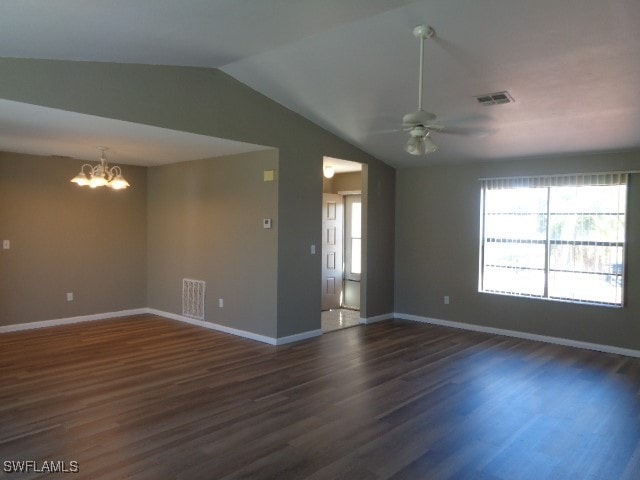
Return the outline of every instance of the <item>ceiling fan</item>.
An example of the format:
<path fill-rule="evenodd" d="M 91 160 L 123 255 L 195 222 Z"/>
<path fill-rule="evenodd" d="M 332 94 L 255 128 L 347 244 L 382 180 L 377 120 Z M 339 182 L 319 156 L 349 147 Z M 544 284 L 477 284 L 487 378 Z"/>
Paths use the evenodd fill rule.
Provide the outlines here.
<path fill-rule="evenodd" d="M 435 35 L 434 28 L 423 25 L 413 28 L 413 34 L 420 42 L 419 65 L 418 102 L 418 110 L 407 114 L 403 116 L 402 122 L 404 130 L 408 131 L 410 136 L 405 146 L 405 151 L 413 155 L 422 155 L 432 153 L 436 151 L 439 147 L 430 139 L 430 133 L 434 131 L 438 132 L 442 131 L 444 127 L 438 124 L 436 115 L 432 113 L 425 111 L 422 106 L 423 84 L 424 42 L 424 40 L 431 38 Z"/>

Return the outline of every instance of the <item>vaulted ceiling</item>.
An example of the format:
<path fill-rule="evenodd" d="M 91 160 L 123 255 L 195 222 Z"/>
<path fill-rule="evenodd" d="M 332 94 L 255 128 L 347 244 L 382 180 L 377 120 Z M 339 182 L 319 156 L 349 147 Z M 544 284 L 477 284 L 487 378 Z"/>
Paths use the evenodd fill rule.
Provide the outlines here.
<path fill-rule="evenodd" d="M 583 1 L 573 0 L 426 0 L 413 2 L 398 0 L 140 0 L 133 2 L 106 0 L 80 1 L 11 0 L 0 3 L 0 56 L 29 58 L 180 65 L 219 68 L 244 83 L 395 167 L 640 148 L 640 54 L 640 3 L 636 0 Z M 425 109 L 438 115 L 441 123 L 462 129 L 466 134 L 432 134 L 440 149 L 434 154 L 415 158 L 402 150 L 408 134 L 399 128 L 403 114 L 417 109 L 418 41 L 411 35 L 414 25 L 429 24 L 436 30 L 436 37 L 425 42 Z M 30 112 L 0 101 L 0 149 L 29 152 L 48 120 L 45 114 L 37 128 L 21 127 L 19 140 L 11 132 L 17 128 L 14 120 Z M 490 107 L 479 105 L 475 96 L 505 90 L 514 98 L 512 103 Z M 73 115 L 66 116 L 67 140 L 59 132 L 56 154 L 63 154 L 75 137 Z M 217 140 L 196 155 L 212 156 L 220 146 Z M 190 140 L 176 132 L 176 149 Z M 139 136 L 141 145 L 155 136 L 147 131 L 150 137 Z"/>

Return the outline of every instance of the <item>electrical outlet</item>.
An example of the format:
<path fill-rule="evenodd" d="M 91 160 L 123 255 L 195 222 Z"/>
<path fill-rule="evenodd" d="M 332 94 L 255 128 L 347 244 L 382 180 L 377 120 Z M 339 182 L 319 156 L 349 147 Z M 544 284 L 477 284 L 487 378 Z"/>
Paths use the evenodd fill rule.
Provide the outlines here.
<path fill-rule="evenodd" d="M 10 248 L 10 240 L 3 240 L 2 244 L 2 248 L 6 250 L 9 250 Z"/>
<path fill-rule="evenodd" d="M 447 294 L 445 297 L 444 295 L 444 304 L 448 305 L 450 302 L 450 298 Z"/>
<path fill-rule="evenodd" d="M 312 244 L 310 247 L 310 251 L 311 255 L 315 255 L 316 253 L 316 248 L 315 244 Z"/>
<path fill-rule="evenodd" d="M 69 302 L 74 300 L 74 296 L 73 292 L 67 292 L 66 297 Z"/>

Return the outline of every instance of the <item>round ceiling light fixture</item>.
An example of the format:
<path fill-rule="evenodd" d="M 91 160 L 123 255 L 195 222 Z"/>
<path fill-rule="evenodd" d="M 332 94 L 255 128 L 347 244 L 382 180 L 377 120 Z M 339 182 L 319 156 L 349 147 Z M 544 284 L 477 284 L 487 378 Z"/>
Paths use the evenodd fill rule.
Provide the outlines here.
<path fill-rule="evenodd" d="M 323 171 L 324 177 L 328 178 L 328 179 L 333 177 L 335 173 L 334 168 L 331 166 L 325 166 L 323 169 Z"/>

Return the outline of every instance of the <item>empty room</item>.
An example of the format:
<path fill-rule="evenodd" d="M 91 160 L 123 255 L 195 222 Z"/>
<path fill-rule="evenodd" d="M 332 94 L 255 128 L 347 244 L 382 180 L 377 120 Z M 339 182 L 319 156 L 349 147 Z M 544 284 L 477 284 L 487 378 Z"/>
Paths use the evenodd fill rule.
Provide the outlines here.
<path fill-rule="evenodd" d="M 637 480 L 640 476 L 640 37 L 639 1 L 580 2 L 575 0 L 466 0 L 136 1 L 20 0 L 0 4 L 0 478 L 163 479 L 304 479 Z"/>

